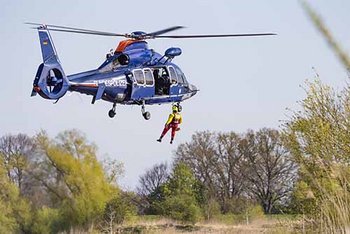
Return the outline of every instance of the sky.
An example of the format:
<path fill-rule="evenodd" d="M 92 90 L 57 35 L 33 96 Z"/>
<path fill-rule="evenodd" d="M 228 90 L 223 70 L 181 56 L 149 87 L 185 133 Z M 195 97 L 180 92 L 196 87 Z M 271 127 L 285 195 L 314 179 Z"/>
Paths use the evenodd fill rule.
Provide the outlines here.
<path fill-rule="evenodd" d="M 196 131 L 236 132 L 243 133 L 249 129 L 258 130 L 264 127 L 279 129 L 291 113 L 287 109 L 298 110 L 298 102 L 305 97 L 305 80 L 313 80 L 316 71 L 323 82 L 340 90 L 348 81 L 349 75 L 305 14 L 297 0 L 221 0 L 163 1 L 159 0 L 109 1 L 74 0 L 48 1 L 0 0 L 0 51 L 1 81 L 0 104 L 1 108 L 0 135 L 23 133 L 32 136 L 45 129 L 52 138 L 64 130 L 75 129 L 82 131 L 90 142 L 94 142 L 99 148 L 99 158 L 107 157 L 121 161 L 124 165 L 125 174 L 119 182 L 123 189 L 133 190 L 137 187 L 139 176 L 156 163 L 171 162 L 178 144 L 189 142 Z M 146 106 L 152 116 L 150 120 L 144 120 L 139 106 L 117 106 L 117 116 L 112 120 L 106 114 L 113 104 L 101 101 L 91 104 L 91 96 L 69 93 L 56 104 L 39 96 L 29 97 L 37 68 L 42 61 L 37 32 L 23 22 L 33 22 L 68 26 L 120 33 L 127 33 L 140 30 L 150 32 L 176 25 L 187 27 L 171 34 L 209 34 L 274 32 L 277 36 L 250 38 L 198 39 L 167 39 L 149 40 L 149 46 L 162 54 L 168 47 L 181 47 L 182 55 L 172 60 L 183 70 L 189 82 L 201 89 L 194 97 L 183 102 L 183 123 L 173 145 L 169 145 L 169 134 L 161 144 L 156 141 L 171 110 L 171 105 Z M 72 74 L 96 68 L 103 62 L 105 55 L 111 48 L 115 48 L 121 38 L 103 37 L 52 32 L 52 37 L 65 73 Z M 309 0 L 310 4 L 320 15 L 345 51 L 350 55 L 350 0 Z"/>

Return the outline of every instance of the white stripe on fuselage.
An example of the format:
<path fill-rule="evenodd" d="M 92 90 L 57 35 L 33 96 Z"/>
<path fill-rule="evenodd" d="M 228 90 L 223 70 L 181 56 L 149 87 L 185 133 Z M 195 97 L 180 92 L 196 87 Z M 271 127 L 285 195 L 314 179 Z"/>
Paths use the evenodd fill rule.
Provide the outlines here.
<path fill-rule="evenodd" d="M 127 87 L 127 82 L 124 76 L 120 76 L 118 77 L 110 78 L 98 80 L 96 80 L 88 82 L 78 83 L 74 82 L 70 82 L 71 85 L 75 85 L 80 86 L 78 85 L 85 86 L 94 86 L 94 84 L 97 88 L 99 84 L 103 84 L 107 87 Z"/>
<path fill-rule="evenodd" d="M 108 87 L 127 87 L 127 82 L 124 75 L 119 77 L 115 77 L 111 79 L 111 78 L 106 79 L 98 80 L 93 81 L 94 83 L 98 85 L 99 84 L 103 84 Z"/>

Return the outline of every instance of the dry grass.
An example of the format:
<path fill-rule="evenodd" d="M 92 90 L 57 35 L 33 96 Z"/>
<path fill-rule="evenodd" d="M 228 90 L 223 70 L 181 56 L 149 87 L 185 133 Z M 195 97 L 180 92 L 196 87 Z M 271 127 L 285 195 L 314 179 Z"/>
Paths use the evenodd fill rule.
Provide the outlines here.
<path fill-rule="evenodd" d="M 123 226 L 119 228 L 119 233 L 141 233 L 148 234 L 148 233 L 157 234 L 189 233 L 197 234 L 202 233 L 224 233 L 222 234 L 231 233 L 237 234 L 254 233 L 281 233 L 286 234 L 295 232 L 294 228 L 299 221 L 294 221 L 288 217 L 283 218 L 263 218 L 255 220 L 247 225 L 248 224 L 231 224 L 214 221 L 206 222 L 200 222 L 195 225 L 186 225 L 172 221 L 172 220 L 162 218 L 154 219 L 150 220 L 146 218 L 145 219 L 141 218 L 138 220 Z"/>

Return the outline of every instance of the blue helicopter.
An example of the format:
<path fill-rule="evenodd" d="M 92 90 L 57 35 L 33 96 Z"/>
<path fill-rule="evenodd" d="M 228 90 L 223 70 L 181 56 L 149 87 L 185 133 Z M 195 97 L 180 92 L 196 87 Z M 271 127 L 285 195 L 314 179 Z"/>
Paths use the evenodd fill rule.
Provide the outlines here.
<path fill-rule="evenodd" d="M 172 62 L 175 57 L 181 55 L 182 52 L 180 48 L 172 47 L 166 50 L 163 56 L 152 49 L 149 49 L 146 40 L 158 38 L 199 38 L 230 37 L 275 35 L 274 33 L 242 34 L 200 35 L 175 35 L 171 36 L 162 34 L 183 28 L 182 26 L 176 26 L 149 33 L 139 31 L 123 34 L 54 25 L 48 25 L 33 23 L 25 23 L 32 25 L 38 30 L 43 61 L 39 66 L 33 84 L 31 96 L 35 96 L 37 94 L 46 99 L 58 100 L 65 95 L 68 91 L 91 95 L 93 104 L 98 100 L 104 100 L 112 103 L 112 109 L 107 113 L 111 119 L 116 115 L 116 104 L 133 105 L 140 105 L 143 117 L 147 120 L 151 117 L 150 112 L 145 110 L 145 105 L 172 103 L 176 103 L 181 111 L 181 102 L 194 96 L 198 91 L 196 87 L 188 82 L 180 67 Z M 50 31 L 66 32 L 104 36 L 123 37 L 128 38 L 121 41 L 115 51 L 112 51 L 106 55 L 106 60 L 96 69 L 70 75 L 65 74 L 54 46 Z"/>

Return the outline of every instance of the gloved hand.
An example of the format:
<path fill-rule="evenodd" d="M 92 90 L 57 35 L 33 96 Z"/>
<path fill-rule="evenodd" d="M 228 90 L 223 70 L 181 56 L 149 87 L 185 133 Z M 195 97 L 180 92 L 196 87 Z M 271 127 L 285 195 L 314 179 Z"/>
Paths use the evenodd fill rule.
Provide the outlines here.
<path fill-rule="evenodd" d="M 176 130 L 176 131 L 180 131 L 181 130 L 179 126 Z"/>

